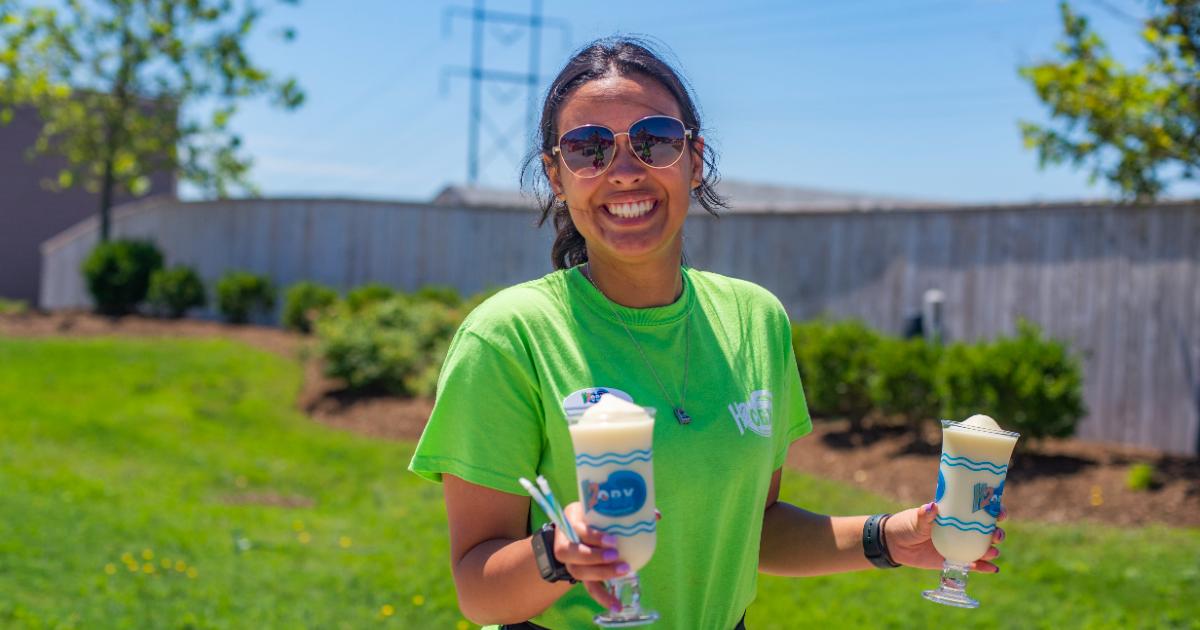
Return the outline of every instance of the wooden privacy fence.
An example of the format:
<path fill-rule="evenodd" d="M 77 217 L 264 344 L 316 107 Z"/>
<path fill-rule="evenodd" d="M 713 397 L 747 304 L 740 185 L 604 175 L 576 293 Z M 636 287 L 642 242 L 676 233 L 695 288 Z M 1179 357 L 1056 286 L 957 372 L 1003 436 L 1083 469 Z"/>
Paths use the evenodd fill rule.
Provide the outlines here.
<path fill-rule="evenodd" d="M 950 339 L 970 340 L 1012 333 L 1021 316 L 1034 321 L 1053 337 L 1064 339 L 1083 359 L 1088 416 L 1078 428 L 1081 438 L 1154 447 L 1176 453 L 1197 454 L 1200 427 L 1200 202 L 1170 202 L 1142 208 L 1077 204 L 946 209 L 800 213 L 732 213 L 720 219 L 696 213 L 687 220 L 686 251 L 691 265 L 751 280 L 773 290 L 797 321 L 824 313 L 837 317 L 859 317 L 881 330 L 899 333 L 907 317 L 920 310 L 923 292 L 934 287 L 945 292 L 945 330 Z M 550 230 L 533 228 L 535 216 L 529 209 L 463 208 L 417 204 L 320 199 L 278 199 L 211 202 L 152 201 L 126 206 L 115 213 L 114 235 L 151 238 L 165 251 L 169 264 L 191 264 L 210 283 L 228 269 L 244 269 L 270 276 L 281 287 L 306 278 L 344 289 L 375 280 L 408 290 L 430 283 L 453 285 L 465 293 L 537 277 L 549 271 Z M 48 309 L 89 305 L 78 267 L 96 241 L 95 220 L 86 221 L 43 244 L 42 306 Z"/>

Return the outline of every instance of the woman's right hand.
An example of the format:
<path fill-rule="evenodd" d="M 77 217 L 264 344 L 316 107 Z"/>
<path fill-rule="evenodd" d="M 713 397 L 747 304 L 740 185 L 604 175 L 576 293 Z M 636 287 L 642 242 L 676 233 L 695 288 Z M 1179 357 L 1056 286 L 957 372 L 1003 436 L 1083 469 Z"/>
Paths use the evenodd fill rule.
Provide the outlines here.
<path fill-rule="evenodd" d="M 608 591 L 603 581 L 627 575 L 630 567 L 619 559 L 616 547 L 617 541 L 616 537 L 589 527 L 583 518 L 583 509 L 580 502 L 574 502 L 563 508 L 566 518 L 580 539 L 580 543 L 572 543 L 561 529 L 556 532 L 554 546 L 555 557 L 563 564 L 574 578 L 583 583 L 588 593 L 598 602 L 607 609 L 619 608 L 619 600 Z"/>

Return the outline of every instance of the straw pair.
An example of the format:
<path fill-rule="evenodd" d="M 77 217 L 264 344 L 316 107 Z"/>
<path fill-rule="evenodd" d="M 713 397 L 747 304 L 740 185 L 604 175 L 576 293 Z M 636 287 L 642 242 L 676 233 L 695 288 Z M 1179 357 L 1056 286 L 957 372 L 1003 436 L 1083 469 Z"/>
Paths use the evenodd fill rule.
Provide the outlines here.
<path fill-rule="evenodd" d="M 519 482 L 539 505 L 550 521 L 554 523 L 557 528 L 564 533 L 571 542 L 579 544 L 580 540 L 568 521 L 560 505 L 556 500 L 548 482 L 544 477 L 539 475 L 536 480 L 537 486 L 525 478 L 518 478 Z"/>

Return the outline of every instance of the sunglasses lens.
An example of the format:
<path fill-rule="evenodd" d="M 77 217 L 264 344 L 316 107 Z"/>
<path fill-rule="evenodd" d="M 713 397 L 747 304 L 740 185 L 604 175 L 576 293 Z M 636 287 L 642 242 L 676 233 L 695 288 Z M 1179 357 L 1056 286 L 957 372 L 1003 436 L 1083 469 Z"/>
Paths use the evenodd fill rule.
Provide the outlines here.
<path fill-rule="evenodd" d="M 651 167 L 664 168 L 672 165 L 678 161 L 684 150 L 685 140 L 685 132 L 683 124 L 678 120 L 663 116 L 657 116 L 644 119 L 633 125 L 629 131 L 630 143 L 634 153 L 641 161 Z"/>
<path fill-rule="evenodd" d="M 561 137 L 559 147 L 564 164 L 579 177 L 595 177 L 605 170 L 613 158 L 616 142 L 614 135 L 608 128 L 594 125 L 588 125 L 568 131 Z"/>

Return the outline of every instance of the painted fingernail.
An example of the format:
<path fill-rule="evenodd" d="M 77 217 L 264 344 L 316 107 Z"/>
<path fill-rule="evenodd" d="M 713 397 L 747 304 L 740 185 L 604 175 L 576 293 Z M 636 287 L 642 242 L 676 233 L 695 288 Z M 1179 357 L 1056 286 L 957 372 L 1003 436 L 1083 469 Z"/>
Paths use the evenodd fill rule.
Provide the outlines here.
<path fill-rule="evenodd" d="M 616 537 L 612 535 L 607 534 L 602 537 L 601 541 L 603 545 L 611 547 L 616 545 L 617 541 Z"/>
<path fill-rule="evenodd" d="M 621 562 L 616 567 L 616 571 L 618 575 L 624 575 L 630 571 L 630 567 L 627 563 Z"/>
<path fill-rule="evenodd" d="M 602 552 L 602 559 L 607 562 L 615 561 L 618 557 L 618 552 L 615 550 L 609 549 Z"/>
<path fill-rule="evenodd" d="M 1000 572 L 1000 568 L 997 564 L 997 566 L 995 566 L 995 573 L 999 573 Z"/>
<path fill-rule="evenodd" d="M 609 607 L 610 611 L 616 613 L 621 612 L 622 608 L 620 604 L 611 604 Z"/>

